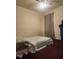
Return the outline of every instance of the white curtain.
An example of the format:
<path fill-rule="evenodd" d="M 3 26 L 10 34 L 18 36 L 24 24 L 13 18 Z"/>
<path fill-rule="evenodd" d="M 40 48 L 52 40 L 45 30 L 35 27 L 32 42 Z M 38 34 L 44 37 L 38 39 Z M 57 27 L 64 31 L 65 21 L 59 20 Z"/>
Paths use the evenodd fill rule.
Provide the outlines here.
<path fill-rule="evenodd" d="M 45 19 L 45 35 L 50 37 L 54 38 L 54 19 L 53 21 L 54 17 L 54 14 L 52 13 L 50 14 L 49 14 L 44 17 Z"/>

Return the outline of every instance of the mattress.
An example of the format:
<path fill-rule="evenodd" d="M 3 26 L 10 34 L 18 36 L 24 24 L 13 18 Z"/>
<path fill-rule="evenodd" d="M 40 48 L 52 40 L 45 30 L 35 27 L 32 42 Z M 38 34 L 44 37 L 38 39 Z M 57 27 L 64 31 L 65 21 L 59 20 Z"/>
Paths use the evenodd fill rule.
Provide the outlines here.
<path fill-rule="evenodd" d="M 34 36 L 32 37 L 20 37 L 16 39 L 17 44 L 18 43 L 22 42 L 23 44 L 21 45 L 25 44 L 23 45 L 26 45 L 25 49 L 22 50 L 17 52 L 17 55 L 22 56 L 22 53 L 27 53 L 28 55 L 29 52 L 34 53 L 38 51 L 43 49 L 44 48 L 48 45 L 53 44 L 53 40 L 49 37 L 39 36 Z M 24 42 L 25 43 L 23 43 L 23 42 Z"/>
<path fill-rule="evenodd" d="M 32 44 L 34 44 L 32 45 L 36 48 L 34 49 L 38 49 L 46 45 L 50 45 L 49 44 L 53 43 L 53 41 L 50 37 L 38 36 L 32 36 L 34 37 L 24 38 L 24 41 L 30 42 Z"/>

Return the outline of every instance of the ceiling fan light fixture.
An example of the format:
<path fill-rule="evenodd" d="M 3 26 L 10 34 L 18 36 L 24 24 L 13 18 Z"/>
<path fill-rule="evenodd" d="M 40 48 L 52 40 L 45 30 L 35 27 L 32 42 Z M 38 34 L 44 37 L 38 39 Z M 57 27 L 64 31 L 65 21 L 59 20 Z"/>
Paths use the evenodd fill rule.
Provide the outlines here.
<path fill-rule="evenodd" d="M 48 10 L 51 6 L 48 1 L 49 0 L 37 0 L 38 4 L 37 2 L 36 9 L 40 10 L 38 11 L 43 11 L 43 12 Z"/>

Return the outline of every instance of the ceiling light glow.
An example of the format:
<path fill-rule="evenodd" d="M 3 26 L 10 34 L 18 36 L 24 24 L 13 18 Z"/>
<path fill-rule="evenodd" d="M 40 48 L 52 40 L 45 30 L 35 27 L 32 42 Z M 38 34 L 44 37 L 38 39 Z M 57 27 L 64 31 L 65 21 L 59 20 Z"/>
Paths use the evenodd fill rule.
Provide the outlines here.
<path fill-rule="evenodd" d="M 48 7 L 49 6 L 45 3 L 39 3 L 39 8 L 42 8 L 43 9 Z"/>
<path fill-rule="evenodd" d="M 35 8 L 39 11 L 44 12 L 48 10 L 51 6 L 48 1 L 49 0 L 40 0 L 36 1 L 38 2 L 35 6 Z"/>
<path fill-rule="evenodd" d="M 38 6 L 39 9 L 44 10 L 48 8 L 50 6 L 48 4 L 44 3 L 39 3 Z"/>

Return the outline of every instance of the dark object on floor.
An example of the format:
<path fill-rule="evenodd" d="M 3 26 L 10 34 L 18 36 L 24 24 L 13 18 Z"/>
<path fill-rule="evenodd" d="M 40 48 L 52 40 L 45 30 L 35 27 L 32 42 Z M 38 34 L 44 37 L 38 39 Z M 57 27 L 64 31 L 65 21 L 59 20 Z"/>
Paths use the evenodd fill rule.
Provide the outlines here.
<path fill-rule="evenodd" d="M 24 54 L 22 59 L 32 59 L 33 55 L 32 53 L 28 53 L 28 55 L 26 55 Z"/>
<path fill-rule="evenodd" d="M 63 44 L 61 40 L 54 40 L 54 44 L 52 45 L 50 45 L 42 50 L 34 54 L 32 54 L 24 55 L 22 59 L 63 59 Z"/>
<path fill-rule="evenodd" d="M 16 57 L 16 59 L 20 59 L 22 58 Z"/>

